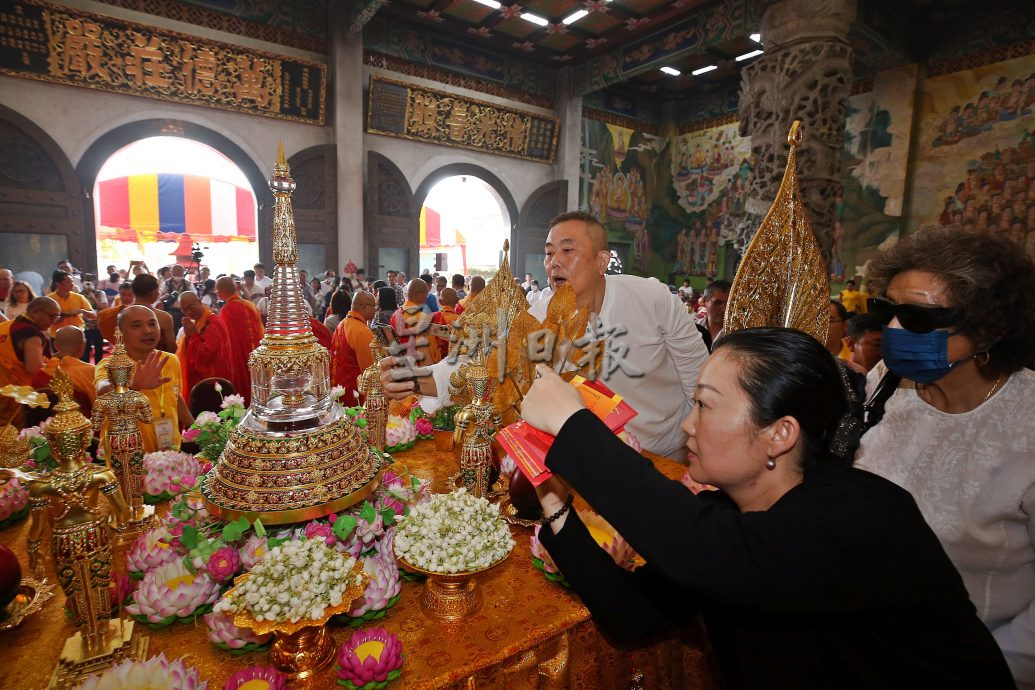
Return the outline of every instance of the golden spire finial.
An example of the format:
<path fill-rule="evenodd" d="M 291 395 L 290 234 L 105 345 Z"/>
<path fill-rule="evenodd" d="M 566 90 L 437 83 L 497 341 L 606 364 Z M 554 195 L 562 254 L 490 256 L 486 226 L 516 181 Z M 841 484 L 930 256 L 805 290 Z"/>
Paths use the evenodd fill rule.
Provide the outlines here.
<path fill-rule="evenodd" d="M 509 239 L 504 239 L 503 247 L 503 251 L 505 252 L 509 252 L 510 246 Z"/>
<path fill-rule="evenodd" d="M 724 332 L 732 332 L 744 328 L 765 326 L 794 328 L 806 332 L 825 344 L 829 318 L 829 279 L 826 264 L 812 230 L 800 190 L 796 170 L 796 155 L 804 134 L 800 121 L 795 120 L 788 133 L 789 152 L 785 173 L 775 200 L 745 253 L 738 269 L 729 295 L 724 323 Z"/>
<path fill-rule="evenodd" d="M 50 383 L 50 387 L 57 395 L 60 401 L 54 406 L 55 414 L 45 433 L 48 437 L 66 432 L 73 432 L 78 433 L 90 430 L 90 421 L 81 414 L 79 405 L 73 398 L 73 384 L 67 373 L 62 367 L 58 367 L 57 371 Z"/>
<path fill-rule="evenodd" d="M 135 363 L 128 355 L 124 346 L 123 335 L 120 327 L 116 327 L 115 332 L 115 341 L 112 354 L 108 361 L 107 370 L 111 380 L 113 372 L 126 371 L 130 371 L 135 367 Z"/>

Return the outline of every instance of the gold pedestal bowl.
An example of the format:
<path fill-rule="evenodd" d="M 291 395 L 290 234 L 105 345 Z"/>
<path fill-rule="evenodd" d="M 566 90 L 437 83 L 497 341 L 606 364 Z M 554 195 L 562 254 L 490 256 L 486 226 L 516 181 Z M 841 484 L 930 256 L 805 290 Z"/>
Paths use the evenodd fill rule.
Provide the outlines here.
<path fill-rule="evenodd" d="M 410 563 L 400 556 L 398 560 L 400 565 L 408 571 L 426 576 L 426 581 L 420 599 L 422 610 L 432 617 L 447 623 L 463 620 L 478 611 L 482 603 L 482 599 L 475 576 L 498 566 L 508 558 L 512 550 L 504 557 L 482 569 L 452 573 L 444 573 L 426 570 Z"/>
<path fill-rule="evenodd" d="M 326 623 L 332 616 L 347 612 L 355 600 L 362 596 L 369 581 L 369 576 L 363 571 L 362 564 L 358 561 L 351 572 L 350 581 L 354 581 L 356 576 L 360 577 L 359 584 L 351 584 L 344 590 L 341 605 L 326 608 L 322 617 L 318 619 L 304 619 L 293 623 L 287 622 L 256 621 L 248 611 L 234 613 L 233 623 L 238 627 L 252 630 L 259 635 L 274 633 L 274 641 L 269 653 L 270 661 L 275 668 L 292 679 L 305 679 L 326 667 L 334 660 L 336 652 L 335 641 L 326 629 Z M 244 574 L 235 579 L 235 587 L 224 593 L 223 597 L 232 598 L 238 585 L 250 574 Z"/>

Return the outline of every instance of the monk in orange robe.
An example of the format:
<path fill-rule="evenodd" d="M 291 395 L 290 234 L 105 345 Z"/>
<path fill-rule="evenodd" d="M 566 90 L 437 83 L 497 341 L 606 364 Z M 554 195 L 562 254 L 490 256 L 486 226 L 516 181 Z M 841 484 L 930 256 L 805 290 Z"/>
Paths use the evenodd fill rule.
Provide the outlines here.
<path fill-rule="evenodd" d="M 131 282 L 126 282 L 119 286 L 119 294 L 117 302 L 110 307 L 105 308 L 98 312 L 98 327 L 104 339 L 113 344 L 115 340 L 115 335 L 116 323 L 118 315 L 125 307 L 135 303 L 135 298 Z"/>
<path fill-rule="evenodd" d="M 341 386 L 346 390 L 341 400 L 342 404 L 350 407 L 359 404 L 357 393 L 357 381 L 360 374 L 373 363 L 373 353 L 369 346 L 375 336 L 367 324 L 377 313 L 376 301 L 371 293 L 363 291 L 355 292 L 351 311 L 339 323 L 333 335 L 331 349 L 331 386 Z"/>
<path fill-rule="evenodd" d="M 95 373 L 94 365 L 80 360 L 85 348 L 85 338 L 83 330 L 76 326 L 65 326 L 58 329 L 53 340 L 54 354 L 46 363 L 41 371 L 41 377 L 33 377 L 33 383 L 38 387 L 49 384 L 50 380 L 56 375 L 59 367 L 65 371 L 73 386 L 74 395 L 84 415 L 88 415 L 96 398 L 96 390 L 94 385 Z"/>
<path fill-rule="evenodd" d="M 427 366 L 438 362 L 441 358 L 437 337 L 428 334 L 428 329 L 432 322 L 432 315 L 424 311 L 429 288 L 426 282 L 420 279 L 414 279 L 407 286 L 407 298 L 403 305 L 392 315 L 391 324 L 399 343 L 405 345 L 405 355 L 415 357 L 419 366 Z"/>
<path fill-rule="evenodd" d="M 454 321 L 459 318 L 460 314 L 456 310 L 458 305 L 459 299 L 456 291 L 452 288 L 444 288 L 439 295 L 440 311 L 433 314 L 432 319 L 433 323 L 442 324 L 451 327 Z M 440 355 L 444 357 L 449 350 L 449 340 L 444 338 L 437 338 Z"/>
<path fill-rule="evenodd" d="M 260 313 L 253 303 L 240 297 L 234 279 L 228 276 L 223 276 L 217 280 L 216 288 L 219 299 L 225 303 L 218 316 L 228 334 L 229 350 L 225 377 L 230 380 L 238 394 L 244 396 L 246 406 L 250 404 L 251 384 L 248 363 L 249 355 L 260 343 L 264 335 L 264 330 Z"/>
<path fill-rule="evenodd" d="M 201 380 L 212 377 L 228 378 L 228 363 L 231 357 L 230 346 L 230 337 L 223 322 L 207 307 L 203 305 L 195 293 L 185 291 L 180 298 L 180 303 L 183 314 L 183 336 L 178 340 L 177 357 L 180 361 L 184 388 L 184 397 L 189 399 L 190 394 L 196 384 Z"/>

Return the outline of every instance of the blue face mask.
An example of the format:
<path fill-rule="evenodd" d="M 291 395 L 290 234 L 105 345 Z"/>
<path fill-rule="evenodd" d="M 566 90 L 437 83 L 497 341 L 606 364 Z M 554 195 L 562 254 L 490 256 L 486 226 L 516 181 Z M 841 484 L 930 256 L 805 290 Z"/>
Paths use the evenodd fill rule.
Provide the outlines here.
<path fill-rule="evenodd" d="M 970 358 L 970 356 L 951 362 L 947 358 L 947 343 L 950 333 L 946 330 L 935 330 L 925 333 L 917 333 L 904 329 L 885 326 L 883 330 L 881 349 L 885 365 L 894 373 L 906 379 L 919 383 L 931 383 L 942 378 L 949 373 L 954 366 Z"/>

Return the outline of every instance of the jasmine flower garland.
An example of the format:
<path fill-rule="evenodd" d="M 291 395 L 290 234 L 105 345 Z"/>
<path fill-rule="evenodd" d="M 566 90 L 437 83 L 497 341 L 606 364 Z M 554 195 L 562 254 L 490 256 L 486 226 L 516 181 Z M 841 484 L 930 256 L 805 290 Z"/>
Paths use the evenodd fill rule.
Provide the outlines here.
<path fill-rule="evenodd" d="M 399 526 L 394 541 L 395 553 L 409 563 L 427 571 L 442 573 L 456 573 L 484 569 L 506 557 L 514 546 L 509 528 L 500 515 L 498 506 L 483 498 L 476 498 L 462 488 L 448 494 L 436 494 L 424 503 L 412 507 L 408 515 L 395 518 Z"/>
<path fill-rule="evenodd" d="M 236 587 L 233 597 L 224 597 L 216 606 L 217 611 L 239 612 L 246 609 L 257 621 L 284 622 L 295 623 L 303 619 L 320 619 L 324 614 L 325 609 L 341 605 L 343 593 L 350 584 L 359 584 L 360 576 L 352 574 L 356 559 L 326 546 L 322 539 L 294 540 L 270 549 L 251 570 L 250 575 Z"/>

